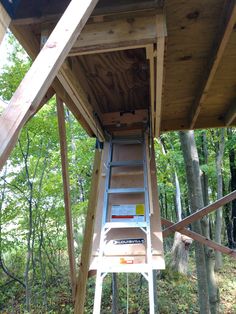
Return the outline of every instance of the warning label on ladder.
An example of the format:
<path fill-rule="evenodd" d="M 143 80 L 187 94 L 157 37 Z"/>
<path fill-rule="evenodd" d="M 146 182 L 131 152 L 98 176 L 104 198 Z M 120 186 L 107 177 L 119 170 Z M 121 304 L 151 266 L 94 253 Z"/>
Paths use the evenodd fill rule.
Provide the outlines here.
<path fill-rule="evenodd" d="M 128 222 L 126 221 L 135 222 L 144 222 L 145 220 L 145 216 L 144 218 L 145 212 L 145 208 L 144 204 L 129 204 L 123 205 L 112 205 L 111 212 L 111 221 Z"/>

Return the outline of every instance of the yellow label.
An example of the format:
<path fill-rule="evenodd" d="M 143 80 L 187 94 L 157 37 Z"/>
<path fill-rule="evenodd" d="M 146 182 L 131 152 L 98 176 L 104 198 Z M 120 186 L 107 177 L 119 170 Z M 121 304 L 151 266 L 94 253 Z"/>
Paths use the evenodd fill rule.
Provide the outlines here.
<path fill-rule="evenodd" d="M 144 204 L 137 204 L 136 207 L 136 215 L 144 215 L 145 213 L 145 209 Z"/>

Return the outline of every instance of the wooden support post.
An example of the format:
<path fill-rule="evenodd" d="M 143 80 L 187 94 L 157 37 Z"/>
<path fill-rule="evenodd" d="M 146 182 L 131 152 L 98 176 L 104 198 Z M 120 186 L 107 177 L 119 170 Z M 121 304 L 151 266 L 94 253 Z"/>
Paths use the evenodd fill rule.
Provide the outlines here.
<path fill-rule="evenodd" d="M 150 122 L 151 120 L 151 127 L 152 135 L 155 136 L 155 70 L 154 65 L 155 67 L 154 56 L 154 49 L 153 44 L 151 44 L 146 47 L 146 56 L 149 61 L 150 73 L 150 87 L 151 113 Z"/>
<path fill-rule="evenodd" d="M 161 121 L 162 103 L 163 94 L 164 72 L 164 64 L 165 42 L 165 37 L 167 36 L 166 25 L 165 16 L 163 15 L 157 15 L 157 44 L 156 65 L 156 109 L 155 120 L 156 118 L 155 125 L 155 136 L 158 137 L 160 136 Z"/>
<path fill-rule="evenodd" d="M 0 169 L 1 169 L 16 143 L 18 135 L 21 129 L 31 113 L 36 111 L 39 104 L 53 80 L 86 22 L 95 6 L 98 0 L 86 0 L 79 2 L 76 0 L 72 0 L 46 43 L 18 88 L 11 100 L 9 105 L 0 118 Z"/>
<path fill-rule="evenodd" d="M 184 228 L 180 230 L 175 230 L 193 239 L 194 240 L 199 242 L 215 250 L 228 255 L 235 259 L 236 259 L 236 251 L 229 248 L 221 245 L 199 234 L 190 230 Z M 172 222 L 164 218 L 161 219 L 162 224 L 168 227 L 176 225 Z M 164 234 L 162 235 L 165 237 L 166 237 Z"/>
<path fill-rule="evenodd" d="M 0 45 L 2 41 L 9 25 L 11 21 L 11 18 L 10 17 L 1 3 L 0 4 Z"/>
<path fill-rule="evenodd" d="M 182 229 L 192 223 L 200 219 L 204 216 L 228 203 L 235 199 L 236 199 L 236 190 L 235 190 L 220 199 L 190 215 L 184 219 L 177 223 L 169 227 L 163 231 L 163 236 L 165 237 L 169 235 L 171 233 L 175 231 L 178 231 Z"/>
<path fill-rule="evenodd" d="M 77 283 L 76 289 L 75 308 L 75 314 L 84 314 L 84 308 L 86 293 L 86 288 L 89 268 L 90 264 L 90 260 L 92 248 L 93 238 L 94 225 L 96 212 L 96 207 L 98 198 L 99 186 L 99 182 L 101 170 L 101 158 L 102 152 L 96 149 L 94 162 L 93 173 L 91 183 L 91 187 L 86 220 L 84 235 L 81 257 L 80 268 Z"/>
<path fill-rule="evenodd" d="M 66 223 L 67 237 L 68 251 L 70 268 L 70 272 L 72 291 L 73 299 L 75 296 L 76 274 L 75 258 L 74 249 L 74 240 L 73 229 L 71 209 L 70 186 L 69 180 L 68 163 L 67 147 L 66 134 L 65 115 L 64 110 L 64 106 L 62 101 L 57 95 L 57 104 L 58 124 L 59 132 L 60 148 L 61 158 L 62 170 L 62 174 L 64 194 L 65 211 Z"/>

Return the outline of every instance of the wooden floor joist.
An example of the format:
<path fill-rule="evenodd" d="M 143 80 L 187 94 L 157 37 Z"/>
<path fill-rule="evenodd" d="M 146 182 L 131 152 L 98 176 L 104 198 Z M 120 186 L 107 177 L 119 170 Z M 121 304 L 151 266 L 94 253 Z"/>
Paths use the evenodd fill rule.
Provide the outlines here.
<path fill-rule="evenodd" d="M 91 187 L 88 206 L 87 213 L 84 235 L 81 257 L 80 268 L 76 286 L 75 309 L 74 314 L 84 314 L 84 308 L 86 293 L 87 282 L 88 274 L 90 264 L 91 250 L 92 252 L 93 234 L 94 226 L 96 211 L 96 206 L 98 198 L 99 186 L 99 181 L 101 169 L 101 160 L 102 152 L 96 149 L 94 162 L 93 171 L 91 182 Z"/>
<path fill-rule="evenodd" d="M 75 297 L 76 277 L 75 255 L 74 252 L 74 237 L 72 219 L 71 207 L 70 186 L 69 180 L 68 161 L 67 147 L 66 134 L 65 115 L 64 110 L 64 106 L 62 101 L 57 95 L 57 103 L 58 125 L 59 132 L 60 148 L 61 159 L 62 169 L 62 173 L 63 185 L 64 195 L 65 213 L 66 223 L 67 239 L 68 251 L 70 270 L 70 276 L 71 280 L 72 292 L 73 297 Z"/>
<path fill-rule="evenodd" d="M 184 228 L 180 230 L 174 230 L 189 237 L 196 241 L 197 241 L 215 250 L 228 255 L 235 259 L 236 259 L 236 251 L 229 248 L 221 245 L 199 234 L 190 230 Z M 170 227 L 175 225 L 174 223 L 164 218 L 161 219 L 163 225 Z M 163 234 L 164 238 L 165 237 L 167 236 Z"/>
<path fill-rule="evenodd" d="M 205 73 L 200 88 L 199 86 L 199 91 L 191 110 L 190 117 L 190 129 L 193 129 L 201 109 L 202 105 L 206 98 L 212 82 L 220 63 L 231 35 L 236 23 L 236 4 L 234 0 L 229 2 L 228 6 L 230 9 L 229 16 L 225 24 L 222 26 L 223 32 L 221 32 L 216 41 L 216 45 L 214 45 L 212 53 L 208 63 L 207 68 Z"/>
<path fill-rule="evenodd" d="M 175 231 L 178 231 L 182 229 L 192 223 L 200 219 L 204 216 L 217 209 L 230 202 L 235 199 L 236 199 L 236 190 L 235 190 L 220 199 L 190 215 L 182 220 L 167 228 L 163 231 L 163 236 L 166 237 L 170 234 Z"/>
<path fill-rule="evenodd" d="M 36 111 L 39 104 L 52 82 L 78 36 L 95 6 L 98 0 L 86 0 L 79 4 L 77 0 L 72 0 L 43 48 L 35 60 L 33 64 L 10 101 L 10 103 L 0 118 L 0 169 L 1 169 L 16 143 L 19 133 L 24 124 L 32 113 Z"/>

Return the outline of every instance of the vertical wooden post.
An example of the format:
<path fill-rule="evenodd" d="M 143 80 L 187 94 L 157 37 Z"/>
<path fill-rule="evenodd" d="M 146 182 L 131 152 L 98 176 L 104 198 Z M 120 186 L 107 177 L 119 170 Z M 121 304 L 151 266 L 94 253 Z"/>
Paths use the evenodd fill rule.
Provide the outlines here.
<path fill-rule="evenodd" d="M 0 45 L 2 41 L 9 25 L 11 20 L 10 16 L 8 14 L 2 4 L 0 2 Z"/>
<path fill-rule="evenodd" d="M 73 313 L 80 314 L 84 314 L 84 308 L 86 292 L 86 288 L 89 268 L 93 239 L 94 224 L 95 220 L 96 211 L 98 196 L 99 188 L 99 184 L 101 169 L 101 159 L 102 153 L 96 148 L 93 170 L 92 178 L 91 183 L 91 187 L 86 220 L 84 235 L 82 250 L 81 257 L 80 268 L 77 282 L 75 304 L 75 312 Z"/>
<path fill-rule="evenodd" d="M 62 170 L 62 174 L 64 194 L 65 211 L 66 223 L 67 236 L 68 250 L 70 269 L 70 275 L 71 279 L 72 291 L 73 298 L 75 297 L 76 275 L 75 261 L 74 248 L 74 243 L 73 228 L 71 210 L 70 186 L 69 180 L 68 165 L 67 145 L 66 138 L 66 133 L 65 116 L 63 103 L 61 99 L 57 96 L 57 103 L 58 125 L 59 130 L 60 148 L 61 158 Z"/>
<path fill-rule="evenodd" d="M 162 103 L 164 76 L 164 64 L 165 42 L 165 38 L 167 35 L 165 17 L 162 13 L 162 15 L 157 15 L 157 45 L 156 66 L 156 118 L 155 133 L 156 137 L 160 136 L 161 123 Z"/>

